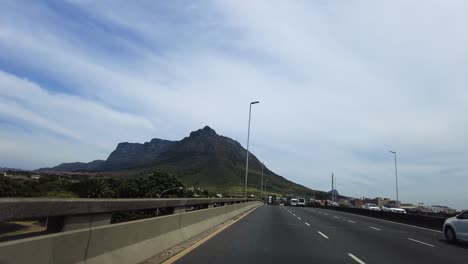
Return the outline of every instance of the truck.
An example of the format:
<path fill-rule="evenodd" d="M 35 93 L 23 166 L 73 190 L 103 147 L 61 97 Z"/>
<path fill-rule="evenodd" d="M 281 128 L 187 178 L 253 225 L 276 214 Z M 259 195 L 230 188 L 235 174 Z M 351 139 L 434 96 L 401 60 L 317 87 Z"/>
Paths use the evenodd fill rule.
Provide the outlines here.
<path fill-rule="evenodd" d="M 290 204 L 292 206 L 297 206 L 298 203 L 298 199 L 296 198 L 292 198 Z"/>
<path fill-rule="evenodd" d="M 267 204 L 268 203 L 270 205 L 276 205 L 277 203 L 277 197 L 274 195 L 270 195 L 268 198 Z"/>
<path fill-rule="evenodd" d="M 297 206 L 304 207 L 305 207 L 306 202 L 305 198 L 297 198 Z"/>

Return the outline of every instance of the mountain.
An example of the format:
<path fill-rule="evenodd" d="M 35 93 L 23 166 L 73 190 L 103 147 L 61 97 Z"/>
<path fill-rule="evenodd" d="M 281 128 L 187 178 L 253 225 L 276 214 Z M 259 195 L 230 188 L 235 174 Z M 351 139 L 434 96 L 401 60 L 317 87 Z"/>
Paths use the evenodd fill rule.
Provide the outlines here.
<path fill-rule="evenodd" d="M 98 169 L 101 165 L 105 163 L 105 161 L 101 160 L 94 160 L 94 161 L 87 163 L 79 162 L 67 163 L 63 163 L 59 165 L 52 168 L 42 168 L 38 170 L 46 170 L 63 171 L 67 171 L 71 172 L 76 171 L 92 171 Z"/>
<path fill-rule="evenodd" d="M 14 168 L 2 167 L 0 167 L 0 171 L 6 171 L 4 172 L 9 171 L 24 171 L 26 170 Z"/>
<path fill-rule="evenodd" d="M 180 141 L 171 141 L 159 139 L 153 139 L 149 142 L 142 143 L 119 143 L 117 147 L 105 161 L 97 160 L 87 163 L 65 163 L 46 170 L 74 171 L 83 170 L 97 171 L 104 175 L 121 176 L 128 176 L 140 174 L 153 170 L 158 170 L 170 172 L 177 174 L 187 187 L 198 187 L 221 193 L 243 195 L 245 174 L 245 163 L 246 151 L 239 142 L 227 137 L 219 135 L 211 128 L 207 126 L 192 133 Z M 286 194 L 311 195 L 314 191 L 305 187 L 292 182 L 264 167 L 264 179 L 267 184 L 267 190 L 270 192 Z M 249 152 L 249 176 L 248 181 L 249 193 L 259 194 L 261 179 L 261 172 L 262 164 L 253 154 Z"/>
<path fill-rule="evenodd" d="M 155 138 L 150 141 L 143 144 L 137 143 L 119 143 L 116 149 L 111 153 L 106 161 L 98 166 L 96 169 L 101 170 L 114 170 L 132 168 L 136 167 L 140 167 L 154 163 L 157 161 L 157 157 L 175 143 L 174 141 L 163 140 Z"/>

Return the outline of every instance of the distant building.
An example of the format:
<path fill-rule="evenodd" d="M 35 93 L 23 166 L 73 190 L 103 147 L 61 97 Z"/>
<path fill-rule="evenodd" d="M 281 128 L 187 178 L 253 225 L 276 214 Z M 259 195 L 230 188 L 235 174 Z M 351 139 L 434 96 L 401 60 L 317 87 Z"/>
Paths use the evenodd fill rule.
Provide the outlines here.
<path fill-rule="evenodd" d="M 6 172 L 2 172 L 0 173 L 1 175 L 6 177 L 7 175 L 7 173 Z"/>

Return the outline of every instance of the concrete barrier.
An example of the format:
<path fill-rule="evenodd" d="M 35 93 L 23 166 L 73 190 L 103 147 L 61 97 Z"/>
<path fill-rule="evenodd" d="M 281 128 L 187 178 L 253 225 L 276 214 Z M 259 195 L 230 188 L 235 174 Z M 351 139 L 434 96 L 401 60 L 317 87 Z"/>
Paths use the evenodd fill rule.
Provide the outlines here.
<path fill-rule="evenodd" d="M 237 204 L 229 205 L 184 213 L 140 220 L 135 221 L 76 230 L 0 243 L 0 263 L 85 263 L 138 263 L 146 260 L 161 252 L 224 222 L 261 204 L 260 202 L 246 202 Z"/>
<path fill-rule="evenodd" d="M 0 264 L 19 263 L 80 263 L 84 261 L 90 232 L 91 230 L 87 229 L 59 233 L 1 243 L 0 244 Z"/>

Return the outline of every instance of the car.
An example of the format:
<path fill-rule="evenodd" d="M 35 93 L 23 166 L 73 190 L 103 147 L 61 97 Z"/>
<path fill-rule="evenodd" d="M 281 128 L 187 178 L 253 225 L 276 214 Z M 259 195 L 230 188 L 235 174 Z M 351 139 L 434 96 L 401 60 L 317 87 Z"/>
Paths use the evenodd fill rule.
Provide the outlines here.
<path fill-rule="evenodd" d="M 387 207 L 383 206 L 381 209 L 381 211 L 387 212 L 400 213 L 406 214 L 407 213 L 405 209 L 397 208 Z"/>
<path fill-rule="evenodd" d="M 371 203 L 367 203 L 362 207 L 365 209 L 376 211 L 381 211 L 381 209 L 375 204 Z"/>
<path fill-rule="evenodd" d="M 390 212 L 399 213 L 401 213 L 406 214 L 407 213 L 405 209 L 397 208 L 390 208 Z"/>
<path fill-rule="evenodd" d="M 445 220 L 445 222 L 443 226 L 443 232 L 447 241 L 452 242 L 459 241 L 463 241 L 468 242 L 468 210 L 466 210 L 454 217 L 449 218 Z"/>
<path fill-rule="evenodd" d="M 381 211 L 386 212 L 391 212 L 391 208 L 389 207 L 385 207 L 384 205 L 381 209 Z"/>

